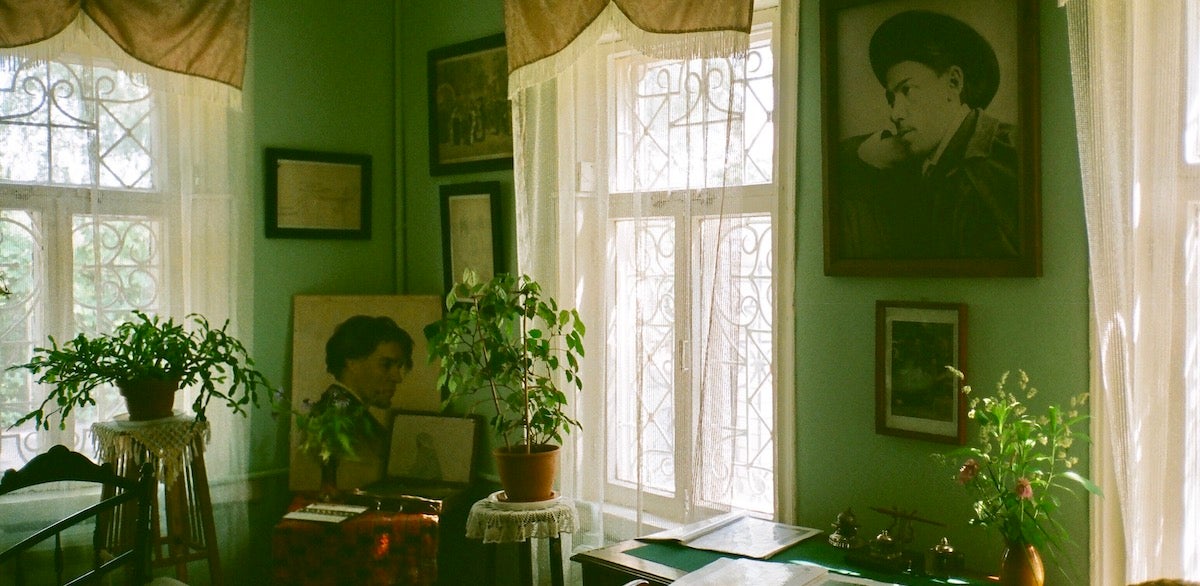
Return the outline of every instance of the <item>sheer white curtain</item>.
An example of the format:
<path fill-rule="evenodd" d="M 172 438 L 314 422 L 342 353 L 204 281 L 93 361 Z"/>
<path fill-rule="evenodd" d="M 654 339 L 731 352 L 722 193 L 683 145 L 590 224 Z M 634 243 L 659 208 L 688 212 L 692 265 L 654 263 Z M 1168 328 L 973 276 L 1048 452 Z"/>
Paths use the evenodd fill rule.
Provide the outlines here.
<path fill-rule="evenodd" d="M 150 68 L 126 54 L 84 15 L 47 41 L 0 51 L 0 265 L 15 295 L 0 301 L 0 365 L 27 361 L 34 346 L 45 346 L 48 334 L 62 342 L 80 332 L 105 333 L 136 309 L 181 321 L 188 313 L 200 313 L 217 325 L 230 318 L 230 329 L 244 341 L 251 328 L 237 316 L 238 297 L 234 277 L 246 252 L 244 218 L 251 216 L 246 189 L 244 121 L 240 111 L 240 92 L 221 83 Z M 65 430 L 36 431 L 31 425 L 10 429 L 10 423 L 41 402 L 44 391 L 23 371 L 9 371 L 0 382 L 0 459 L 6 468 L 15 467 L 57 442 L 92 454 L 91 422 L 106 420 L 125 410 L 116 389 L 108 389 L 95 408 L 81 410 Z M 213 438 L 205 453 L 212 484 L 246 476 L 248 419 L 230 416 L 223 407 L 209 411 Z M 192 398 L 186 389 L 176 398 L 176 409 L 189 410 Z M 22 515 L 46 510 L 26 507 Z"/>
<path fill-rule="evenodd" d="M 548 60 L 514 71 L 510 79 L 515 138 L 515 180 L 519 269 L 536 277 L 563 302 L 578 306 L 588 326 L 583 392 L 571 402 L 583 427 L 566 447 L 560 487 L 579 502 L 585 531 L 573 537 L 581 548 L 737 508 L 772 517 L 789 514 L 792 496 L 776 472 L 776 459 L 790 461 L 789 440 L 776 441 L 777 388 L 790 389 L 775 365 L 790 352 L 790 316 L 791 280 L 775 260 L 791 258 L 792 200 L 781 187 L 776 81 L 779 28 L 775 9 L 754 14 L 754 32 L 729 31 L 652 34 L 635 26 L 615 4 L 609 4 L 573 42 Z M 514 19 L 508 16 L 510 44 Z"/>
<path fill-rule="evenodd" d="M 1093 477 L 1101 481 L 1106 497 L 1093 503 L 1091 551 L 1093 584 L 1123 584 L 1161 577 L 1200 579 L 1200 388 L 1196 383 L 1196 301 L 1198 261 L 1195 242 L 1200 175 L 1185 156 L 1185 126 L 1196 121 L 1185 117 L 1186 80 L 1195 77 L 1196 62 L 1191 50 L 1198 16 L 1193 1 L 1131 2 L 1124 0 L 1071 0 L 1066 2 L 1090 260 L 1092 319 L 1093 456 Z"/>

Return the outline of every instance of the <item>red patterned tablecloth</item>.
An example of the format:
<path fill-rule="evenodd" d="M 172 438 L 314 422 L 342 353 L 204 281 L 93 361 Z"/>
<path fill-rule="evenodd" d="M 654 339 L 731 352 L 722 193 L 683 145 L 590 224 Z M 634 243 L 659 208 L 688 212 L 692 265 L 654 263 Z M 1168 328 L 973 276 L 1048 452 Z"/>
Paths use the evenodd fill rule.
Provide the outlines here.
<path fill-rule="evenodd" d="M 434 515 L 383 511 L 369 511 L 340 523 L 329 523 L 284 519 L 274 527 L 272 539 L 273 575 L 275 584 L 323 586 L 351 585 L 375 586 L 396 585 L 429 586 L 437 582 L 438 517 Z M 312 501 L 301 497 L 293 501 L 291 510 L 299 508 Z"/>

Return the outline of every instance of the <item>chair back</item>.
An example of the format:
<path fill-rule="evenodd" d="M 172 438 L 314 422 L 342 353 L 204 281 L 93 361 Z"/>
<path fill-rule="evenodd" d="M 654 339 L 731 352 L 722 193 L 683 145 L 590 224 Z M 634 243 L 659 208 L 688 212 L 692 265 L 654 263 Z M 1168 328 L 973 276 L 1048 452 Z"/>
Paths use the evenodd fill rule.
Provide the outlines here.
<path fill-rule="evenodd" d="M 9 469 L 0 480 L 0 497 L 21 489 L 54 482 L 72 481 L 95 484 L 101 488 L 100 500 L 41 529 L 0 553 L 0 568 L 15 567 L 16 585 L 28 583 L 22 557 L 41 544 L 52 541 L 55 585 L 97 583 L 106 575 L 119 568 L 127 568 L 128 584 L 141 585 L 149 579 L 151 509 L 156 483 L 152 464 L 144 462 L 136 478 L 128 478 L 115 473 L 111 464 L 98 465 L 85 456 L 62 445 L 56 445 L 31 460 L 19 470 Z M 93 548 L 90 569 L 69 576 L 62 536 L 64 531 L 94 519 Z M 119 534 L 128 538 L 114 541 L 110 536 Z M 111 551 L 115 544 L 120 551 Z M 123 540 L 129 547 L 119 545 Z"/>

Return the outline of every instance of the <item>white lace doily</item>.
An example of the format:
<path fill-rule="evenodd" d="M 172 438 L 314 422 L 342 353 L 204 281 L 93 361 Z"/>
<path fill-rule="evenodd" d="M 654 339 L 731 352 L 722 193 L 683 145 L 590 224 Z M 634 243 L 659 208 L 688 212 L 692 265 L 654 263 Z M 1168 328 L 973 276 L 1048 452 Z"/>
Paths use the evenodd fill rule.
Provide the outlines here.
<path fill-rule="evenodd" d="M 112 462 L 120 473 L 140 465 L 146 453 L 150 454 L 154 463 L 156 476 L 163 483 L 170 484 L 191 461 L 194 449 L 201 449 L 211 436 L 208 422 L 196 422 L 192 416 L 177 411 L 172 417 L 148 421 L 129 421 L 125 415 L 109 421 L 94 423 L 92 427 L 98 455 L 103 462 Z M 196 438 L 202 438 L 203 442 L 196 442 Z"/>
<path fill-rule="evenodd" d="M 485 499 L 476 502 L 470 510 L 466 528 L 466 537 L 474 539 L 482 539 L 484 543 L 505 543 L 526 541 L 531 538 L 542 538 L 557 537 L 562 533 L 572 533 L 576 530 L 577 516 L 573 501 L 561 498 L 544 508 L 515 509 L 503 508 L 501 504 Z"/>

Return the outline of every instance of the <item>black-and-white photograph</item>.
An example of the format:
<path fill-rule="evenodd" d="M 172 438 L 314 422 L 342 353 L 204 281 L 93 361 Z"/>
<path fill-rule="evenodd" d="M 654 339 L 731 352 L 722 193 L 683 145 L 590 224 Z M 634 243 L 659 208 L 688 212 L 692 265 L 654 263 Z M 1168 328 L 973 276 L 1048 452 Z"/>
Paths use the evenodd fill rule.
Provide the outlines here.
<path fill-rule="evenodd" d="M 1030 1 L 905 1 L 829 2 L 822 5 L 825 142 L 825 268 L 828 275 L 907 276 L 1037 276 L 1040 272 L 1040 200 L 1037 170 L 1037 3 Z"/>

